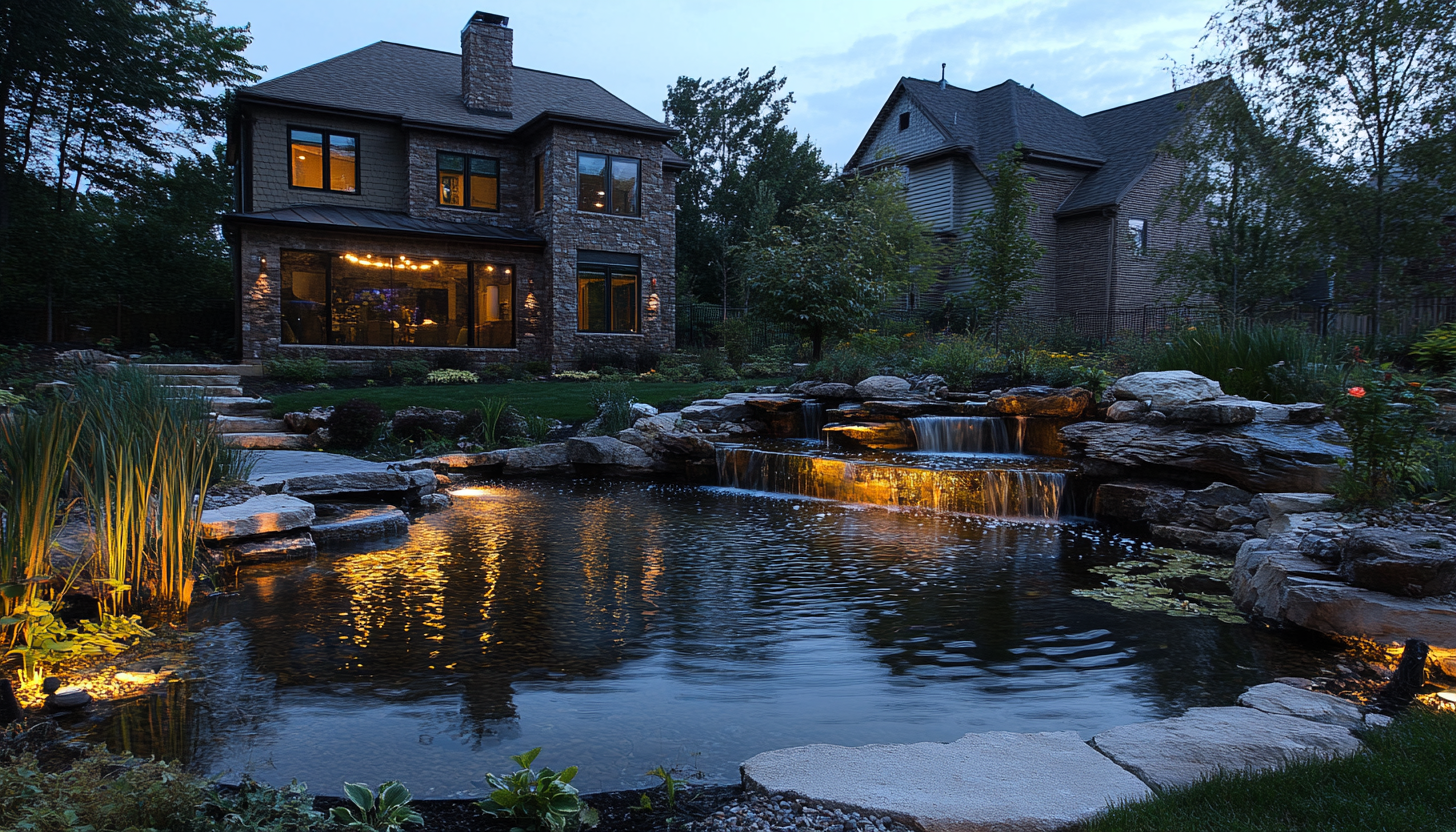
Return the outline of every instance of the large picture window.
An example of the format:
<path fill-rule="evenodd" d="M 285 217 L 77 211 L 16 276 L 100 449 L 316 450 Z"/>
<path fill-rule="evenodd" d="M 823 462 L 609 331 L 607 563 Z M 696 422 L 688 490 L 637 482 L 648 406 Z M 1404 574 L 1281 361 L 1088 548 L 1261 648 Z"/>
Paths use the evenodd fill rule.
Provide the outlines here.
<path fill-rule="evenodd" d="M 437 161 L 438 201 L 440 205 L 494 211 L 499 210 L 499 161 L 492 158 L 450 153 L 438 153 Z"/>
<path fill-rule="evenodd" d="M 358 193 L 358 139 L 357 135 L 290 127 L 290 182 L 293 187 L 351 193 Z"/>
<path fill-rule="evenodd" d="M 630 158 L 588 153 L 578 153 L 579 206 L 582 211 L 634 216 L 640 214 L 640 160 Z"/>
<path fill-rule="evenodd" d="M 509 348 L 514 346 L 513 267 L 501 264 L 453 262 L 430 258 L 392 257 L 366 253 L 326 254 L 282 251 L 281 339 L 284 344 Z"/>
<path fill-rule="evenodd" d="M 637 256 L 608 253 L 580 252 L 578 258 L 578 294 L 577 298 L 578 330 L 584 332 L 639 333 L 639 299 L 640 265 Z"/>

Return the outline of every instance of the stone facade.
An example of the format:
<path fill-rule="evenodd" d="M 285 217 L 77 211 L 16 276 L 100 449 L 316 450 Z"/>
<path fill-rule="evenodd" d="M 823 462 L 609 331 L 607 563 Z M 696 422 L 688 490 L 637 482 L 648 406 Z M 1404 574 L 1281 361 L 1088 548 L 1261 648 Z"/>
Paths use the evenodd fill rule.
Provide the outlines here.
<path fill-rule="evenodd" d="M 513 101 L 513 31 L 506 26 L 508 18 L 477 11 L 462 32 L 462 91 L 466 106 L 470 109 L 493 113 L 510 113 Z"/>

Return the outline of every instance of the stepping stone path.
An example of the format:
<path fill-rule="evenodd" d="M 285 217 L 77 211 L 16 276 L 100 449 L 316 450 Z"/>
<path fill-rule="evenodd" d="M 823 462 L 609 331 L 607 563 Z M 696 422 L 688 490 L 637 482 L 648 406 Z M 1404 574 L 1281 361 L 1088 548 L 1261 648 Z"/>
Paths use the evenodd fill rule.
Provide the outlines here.
<path fill-rule="evenodd" d="M 1075 732 L 1024 734 L 1001 732 L 970 734 L 954 742 L 848 747 L 817 744 L 762 753 L 742 764 L 745 789 L 894 819 L 925 832 L 1046 832 L 1068 828 L 1115 804 L 1151 797 L 1158 790 L 1188 784 L 1222 771 L 1272 770 L 1297 759 L 1328 759 L 1358 752 L 1363 746 L 1347 729 L 1360 724 L 1363 717 L 1357 705 L 1332 696 L 1278 683 L 1253 687 L 1240 698 L 1241 707 L 1195 708 L 1180 717 L 1113 728 L 1084 743 Z"/>
<path fill-rule="evenodd" d="M 311 447 L 306 435 L 288 432 L 282 420 L 270 418 L 272 403 L 266 399 L 243 396 L 241 376 L 261 373 L 261 367 L 253 365 L 196 364 L 138 364 L 134 366 L 161 376 L 165 385 L 174 390 L 199 393 L 205 397 L 227 445 L 247 449 L 300 450 Z"/>

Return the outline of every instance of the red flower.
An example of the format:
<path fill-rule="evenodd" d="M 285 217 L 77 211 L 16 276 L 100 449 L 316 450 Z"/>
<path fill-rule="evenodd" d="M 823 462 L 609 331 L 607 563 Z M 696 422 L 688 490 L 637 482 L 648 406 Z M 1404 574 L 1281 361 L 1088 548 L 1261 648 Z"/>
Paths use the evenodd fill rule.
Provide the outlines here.
<path fill-rule="evenodd" d="M 1347 394 L 1352 397 L 1359 398 L 1364 397 L 1366 394 L 1365 388 L 1358 386 L 1347 389 Z"/>

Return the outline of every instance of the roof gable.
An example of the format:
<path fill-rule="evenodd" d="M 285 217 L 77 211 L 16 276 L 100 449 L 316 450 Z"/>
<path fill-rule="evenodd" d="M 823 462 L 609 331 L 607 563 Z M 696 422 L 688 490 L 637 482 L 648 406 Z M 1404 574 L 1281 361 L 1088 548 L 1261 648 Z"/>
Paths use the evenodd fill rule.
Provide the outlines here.
<path fill-rule="evenodd" d="M 902 77 L 879 111 L 846 165 L 846 170 L 865 165 L 872 164 L 877 160 L 871 158 L 867 158 L 877 139 L 888 124 L 890 118 L 900 109 L 896 105 L 903 98 L 909 98 L 912 104 L 945 137 L 949 139 L 948 135 L 931 113 L 927 112 L 908 92 L 906 85 L 916 80 Z"/>
<path fill-rule="evenodd" d="M 461 55 L 382 41 L 241 90 L 241 98 L 372 114 L 411 123 L 486 132 L 511 133 L 543 117 L 573 119 L 670 136 L 676 131 L 631 106 L 590 80 L 515 66 L 512 114 L 509 118 L 467 111 L 461 96 Z"/>

